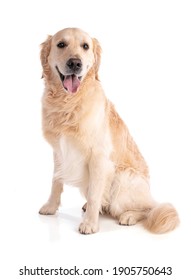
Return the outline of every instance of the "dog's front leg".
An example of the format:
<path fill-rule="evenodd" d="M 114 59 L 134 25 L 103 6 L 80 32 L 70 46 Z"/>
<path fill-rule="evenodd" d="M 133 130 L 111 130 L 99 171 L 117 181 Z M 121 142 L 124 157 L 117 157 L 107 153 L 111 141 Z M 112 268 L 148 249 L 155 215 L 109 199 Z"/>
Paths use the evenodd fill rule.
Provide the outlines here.
<path fill-rule="evenodd" d="M 92 154 L 89 164 L 89 186 L 87 196 L 87 206 L 86 211 L 84 215 L 84 219 L 79 228 L 80 233 L 85 234 L 89 234 L 94 233 L 98 231 L 98 227 L 99 211 L 101 207 L 102 196 L 105 188 L 106 186 L 109 182 L 112 175 L 113 166 L 110 160 L 104 156 L 100 154 L 94 154 L 93 156 Z"/>
<path fill-rule="evenodd" d="M 51 193 L 49 198 L 47 202 L 43 205 L 39 211 L 39 214 L 46 215 L 51 215 L 55 214 L 55 213 L 58 208 L 60 204 L 61 194 L 63 190 L 63 181 L 61 175 L 62 165 L 61 160 L 59 154 L 56 154 L 54 151 L 54 171 L 52 183 Z"/>

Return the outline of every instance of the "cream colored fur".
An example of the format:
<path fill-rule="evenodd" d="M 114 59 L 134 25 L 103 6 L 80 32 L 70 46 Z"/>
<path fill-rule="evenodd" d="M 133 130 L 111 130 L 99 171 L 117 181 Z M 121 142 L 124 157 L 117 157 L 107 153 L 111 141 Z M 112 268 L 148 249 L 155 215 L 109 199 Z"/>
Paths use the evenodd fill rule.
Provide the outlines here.
<path fill-rule="evenodd" d="M 79 187 L 88 202 L 84 207 L 85 212 L 83 220 L 79 227 L 80 232 L 86 234 L 97 232 L 99 227 L 99 212 L 110 214 L 123 225 L 133 225 L 140 221 L 149 230 L 156 233 L 163 233 L 174 229 L 179 222 L 178 215 L 174 207 L 169 204 L 159 204 L 154 201 L 150 193 L 148 168 L 143 158 L 124 123 L 116 112 L 114 107 L 105 95 L 98 77 L 98 72 L 101 56 L 101 48 L 97 40 L 91 38 L 88 34 L 77 28 L 68 28 L 58 32 L 53 36 L 49 36 L 42 45 L 41 58 L 45 83 L 45 89 L 42 101 L 43 131 L 45 137 L 52 147 L 54 154 L 54 171 L 51 194 L 49 200 L 40 210 L 40 214 L 46 215 L 55 213 L 59 206 L 64 183 Z M 69 93 L 64 87 L 56 67 L 58 67 L 63 75 L 66 75 L 66 64 L 69 58 L 77 58 L 82 62 L 81 79 L 80 85 L 76 93 Z M 66 43 L 66 48 L 57 48 L 60 42 Z M 89 49 L 84 49 L 84 43 L 88 44 Z"/>

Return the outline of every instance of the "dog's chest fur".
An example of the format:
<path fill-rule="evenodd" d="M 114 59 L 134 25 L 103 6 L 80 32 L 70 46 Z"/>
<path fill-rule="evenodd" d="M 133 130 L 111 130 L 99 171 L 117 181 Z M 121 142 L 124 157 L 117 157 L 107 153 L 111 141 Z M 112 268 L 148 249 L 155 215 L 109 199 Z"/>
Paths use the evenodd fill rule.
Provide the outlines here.
<path fill-rule="evenodd" d="M 60 167 L 59 171 L 54 175 L 57 177 L 61 177 L 64 182 L 66 184 L 82 188 L 86 188 L 86 187 L 88 183 L 88 179 L 89 175 L 87 161 L 87 156 L 83 150 L 82 150 L 77 142 L 73 137 L 63 136 L 61 138 L 60 136 L 59 147 L 59 155 Z"/>
<path fill-rule="evenodd" d="M 65 184 L 75 186 L 80 188 L 82 192 L 86 195 L 89 183 L 89 164 L 92 154 L 98 161 L 97 155 L 101 155 L 109 160 L 112 149 L 111 136 L 108 127 L 108 121 L 106 116 L 107 112 L 106 107 L 107 102 L 104 95 L 94 88 L 89 93 L 79 104 L 79 105 L 69 110 L 69 102 L 60 110 L 60 104 L 65 104 L 62 99 L 54 99 L 54 103 L 49 104 L 47 95 L 45 98 L 43 104 L 45 108 L 43 112 L 44 135 L 50 144 L 52 145 L 58 161 L 59 168 L 57 168 L 54 177 L 62 180 Z M 68 118 L 66 112 L 71 111 L 76 120 Z"/>

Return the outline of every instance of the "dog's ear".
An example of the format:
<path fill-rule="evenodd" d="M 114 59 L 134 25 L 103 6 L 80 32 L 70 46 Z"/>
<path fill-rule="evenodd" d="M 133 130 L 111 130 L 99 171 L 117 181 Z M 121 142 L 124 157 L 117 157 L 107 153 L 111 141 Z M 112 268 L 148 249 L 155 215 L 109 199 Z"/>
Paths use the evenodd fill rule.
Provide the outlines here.
<path fill-rule="evenodd" d="M 51 44 L 51 42 L 52 36 L 49 35 L 46 40 L 46 41 L 41 44 L 41 49 L 40 56 L 41 62 L 43 69 L 43 73 L 42 77 L 46 72 L 48 64 L 48 56 L 50 52 Z"/>
<path fill-rule="evenodd" d="M 99 80 L 98 73 L 101 60 L 101 47 L 97 39 L 93 38 L 93 43 L 94 53 L 95 61 L 94 65 L 95 71 L 95 77 L 98 81 Z"/>

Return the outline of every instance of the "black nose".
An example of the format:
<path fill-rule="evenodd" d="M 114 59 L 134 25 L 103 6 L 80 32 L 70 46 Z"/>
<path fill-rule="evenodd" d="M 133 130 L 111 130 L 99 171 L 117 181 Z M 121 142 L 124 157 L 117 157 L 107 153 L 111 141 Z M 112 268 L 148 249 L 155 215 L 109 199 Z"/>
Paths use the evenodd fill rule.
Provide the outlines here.
<path fill-rule="evenodd" d="M 72 58 L 68 60 L 66 64 L 67 64 L 67 67 L 71 70 L 75 72 L 79 72 L 80 71 L 82 67 L 82 63 L 80 59 L 74 58 Z"/>

